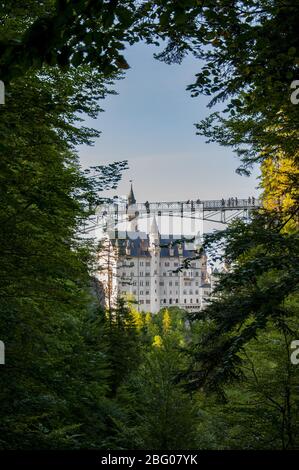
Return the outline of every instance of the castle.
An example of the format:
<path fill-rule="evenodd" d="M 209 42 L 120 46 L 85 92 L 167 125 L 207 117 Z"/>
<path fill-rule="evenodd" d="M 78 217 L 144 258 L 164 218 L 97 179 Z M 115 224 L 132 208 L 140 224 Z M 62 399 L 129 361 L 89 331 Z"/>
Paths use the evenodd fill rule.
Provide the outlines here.
<path fill-rule="evenodd" d="M 137 305 L 138 310 L 156 313 L 162 308 L 175 306 L 189 311 L 202 309 L 211 292 L 211 275 L 207 266 L 207 255 L 196 256 L 195 240 L 191 242 L 172 235 L 165 236 L 160 234 L 155 215 L 151 221 L 151 225 L 148 233 L 138 230 L 138 213 L 135 209 L 136 201 L 132 186 L 127 200 L 128 216 L 128 226 L 126 231 L 117 237 L 108 232 L 102 242 L 102 249 L 100 253 L 100 266 L 98 278 L 104 289 L 106 306 L 110 308 L 114 306 L 117 297 L 121 296 L 134 299 Z"/>

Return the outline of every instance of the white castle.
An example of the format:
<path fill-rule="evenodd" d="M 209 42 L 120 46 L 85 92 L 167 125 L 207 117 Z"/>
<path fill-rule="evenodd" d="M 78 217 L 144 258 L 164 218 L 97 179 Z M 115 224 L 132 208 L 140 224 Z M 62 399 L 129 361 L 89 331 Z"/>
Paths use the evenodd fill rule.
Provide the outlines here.
<path fill-rule="evenodd" d="M 110 308 L 114 306 L 117 298 L 121 296 L 135 300 L 139 311 L 148 311 L 156 314 L 162 307 L 177 307 L 187 310 L 202 310 L 211 292 L 211 275 L 207 265 L 207 257 L 203 253 L 199 259 L 196 253 L 195 241 L 190 242 L 173 235 L 161 236 L 155 217 L 153 217 L 148 233 L 138 230 L 138 213 L 135 209 L 136 200 L 132 186 L 127 200 L 128 210 L 128 230 L 119 237 L 115 237 L 115 232 L 106 234 L 103 240 L 99 258 L 99 268 L 98 278 L 103 288 L 106 306 Z"/>

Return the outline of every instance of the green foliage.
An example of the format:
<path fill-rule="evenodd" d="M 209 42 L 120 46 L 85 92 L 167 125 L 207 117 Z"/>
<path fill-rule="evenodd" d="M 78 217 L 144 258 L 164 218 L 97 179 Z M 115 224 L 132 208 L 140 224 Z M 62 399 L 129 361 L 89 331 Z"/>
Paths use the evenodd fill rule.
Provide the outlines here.
<path fill-rule="evenodd" d="M 285 233 L 280 230 L 284 223 L 279 224 L 276 217 L 271 228 L 266 226 L 267 218 L 259 216 L 250 225 L 238 221 L 225 231 L 206 238 L 206 250 L 215 250 L 215 245 L 222 253 L 222 257 L 230 266 L 229 272 L 220 274 L 213 298 L 205 310 L 204 315 L 210 325 L 194 352 L 198 372 L 192 381 L 193 386 L 205 383 L 208 388 L 215 389 L 221 388 L 221 384 L 242 377 L 241 360 L 240 353 L 247 342 L 256 337 L 267 325 L 271 320 L 278 331 L 284 331 L 287 327 L 286 320 L 290 315 L 298 316 L 298 309 L 291 310 L 285 302 L 297 293 L 298 285 L 298 237 L 296 233 Z M 296 329 L 292 333 L 294 340 L 296 335 Z M 199 318 L 198 314 L 194 316 Z"/>
<path fill-rule="evenodd" d="M 107 76 L 116 71 L 130 68 L 122 54 L 126 43 L 134 44 L 142 37 L 150 39 L 149 33 L 150 27 L 144 19 L 146 11 L 133 0 L 121 1 L 90 1 L 80 0 L 74 1 L 56 0 L 50 0 L 37 5 L 33 4 L 24 9 L 20 4 L 15 9 L 15 2 L 7 2 L 1 6 L 2 16 L 11 15 L 13 9 L 14 17 L 2 27 L 0 46 L 0 74 L 3 80 L 7 82 L 17 76 L 21 76 L 32 68 L 39 69 L 45 65 L 53 67 L 58 66 L 64 70 L 82 65 L 90 65 L 96 68 Z"/>
<path fill-rule="evenodd" d="M 136 368 L 140 360 L 140 341 L 136 319 L 130 309 L 122 298 L 119 298 L 116 306 L 110 313 L 109 324 L 107 331 L 107 345 L 108 343 L 107 357 L 109 364 L 110 372 L 109 383 L 112 396 L 116 394 L 119 386 L 126 380 L 130 372 L 135 368 Z"/>
<path fill-rule="evenodd" d="M 9 449 L 101 447 L 109 431 L 110 416 L 118 412 L 117 405 L 109 400 L 109 366 L 104 341 L 104 332 L 99 314 L 90 294 L 90 277 L 94 264 L 94 253 L 92 241 L 81 236 L 82 224 L 90 214 L 93 206 L 101 200 L 100 191 L 117 185 L 126 162 L 99 167 L 85 172 L 80 169 L 74 147 L 80 143 L 90 144 L 99 132 L 80 126 L 79 112 L 95 116 L 100 110 L 98 100 L 110 92 L 111 82 L 104 82 L 103 77 L 84 66 L 63 74 L 58 70 L 42 68 L 37 75 L 31 71 L 21 78 L 16 78 L 6 87 L 7 95 L 5 106 L 1 106 L 0 216 L 1 262 L 0 291 L 0 324 L 1 338 L 6 346 L 6 363 L 1 372 L 0 382 L 1 416 L 1 448 Z M 22 29 L 21 19 L 8 17 L 5 26 L 9 35 L 15 27 Z M 19 16 L 26 15 L 20 5 Z"/>
<path fill-rule="evenodd" d="M 1 410 L 0 447 L 4 449 L 105 448 L 191 449 L 195 448 L 298 449 L 298 371 L 290 362 L 290 344 L 298 333 L 298 128 L 298 108 L 290 102 L 290 85 L 298 72 L 298 6 L 295 2 L 246 0 L 237 2 L 184 0 L 180 1 L 87 1 L 47 0 L 42 2 L 6 2 L 1 4 L 2 22 L 0 26 L 0 77 L 6 85 L 6 105 L 0 108 L 1 159 L 0 164 L 0 332 L 6 347 L 6 365 L 1 371 L 0 388 Z M 102 190 L 116 187 L 127 162 L 113 163 L 81 171 L 75 149 L 77 144 L 90 144 L 100 133 L 80 125 L 82 112 L 95 118 L 101 110 L 98 101 L 110 93 L 113 80 L 121 77 L 119 72 L 129 67 L 123 53 L 126 44 L 133 44 L 141 40 L 151 43 L 168 39 L 167 47 L 156 57 L 168 63 L 179 62 L 189 51 L 201 59 L 202 69 L 189 89 L 194 97 L 203 94 L 211 96 L 210 106 L 226 101 L 225 110 L 213 113 L 197 125 L 197 131 L 210 140 L 233 148 L 241 158 L 240 172 L 248 174 L 253 163 L 262 162 L 265 210 L 256 215 L 252 223 L 236 222 L 224 232 L 206 237 L 203 249 L 218 261 L 225 261 L 229 271 L 220 275 L 214 296 L 205 311 L 189 317 L 173 307 L 156 315 L 139 314 L 119 300 L 117 308 L 102 312 L 90 294 L 91 277 L 95 266 L 93 241 L 81 236 L 82 225 L 100 202 Z"/>
<path fill-rule="evenodd" d="M 251 340 L 245 348 L 242 355 L 243 363 L 242 367 L 243 379 L 240 383 L 226 386 L 227 401 L 224 403 L 210 396 L 202 397 L 201 404 L 203 411 L 203 419 L 199 427 L 199 433 L 201 437 L 201 444 L 202 448 L 227 449 L 279 449 L 298 448 L 299 440 L 298 425 L 298 374 L 295 366 L 290 363 L 290 354 L 289 347 L 291 335 L 279 332 L 270 324 L 267 329 L 259 335 L 258 340 Z M 298 328 L 298 320 L 289 320 L 289 326 Z"/>
<path fill-rule="evenodd" d="M 137 369 L 131 374 L 129 379 L 119 392 L 119 398 L 127 410 L 125 421 L 119 424 L 119 442 L 126 448 L 132 449 L 136 448 L 157 450 L 186 449 L 197 449 L 198 403 L 184 392 L 182 384 L 177 382 L 177 375 L 186 365 L 187 358 L 180 347 L 180 339 L 184 338 L 185 331 L 173 331 L 169 328 L 165 331 L 162 324 L 166 313 L 162 311 L 153 318 L 150 330 L 152 335 L 152 344 L 145 344 L 142 361 Z M 175 321 L 171 309 L 168 313 L 170 321 Z M 156 335 L 157 331 L 161 335 Z"/>

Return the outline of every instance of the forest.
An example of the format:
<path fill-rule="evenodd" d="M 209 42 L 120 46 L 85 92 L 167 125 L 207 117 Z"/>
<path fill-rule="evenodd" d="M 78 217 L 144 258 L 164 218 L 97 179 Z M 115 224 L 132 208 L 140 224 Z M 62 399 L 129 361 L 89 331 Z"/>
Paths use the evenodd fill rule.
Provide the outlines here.
<path fill-rule="evenodd" d="M 299 339 L 299 249 L 298 238 L 299 184 L 298 127 L 299 109 L 294 95 L 299 84 L 299 3 L 286 0 L 72 0 L 7 0 L 0 3 L 0 79 L 5 89 L 5 102 L 0 105 L 0 339 L 5 345 L 5 364 L 0 364 L 0 449 L 153 449 L 239 449 L 299 449 L 299 360 L 294 345 Z M 189 313 L 174 307 L 162 309 L 157 315 L 138 311 L 134 302 L 119 299 L 116 307 L 104 310 L 93 293 L 94 275 L 101 252 L 94 240 L 83 235 L 82 228 L 104 199 L 104 192 L 117 186 L 129 164 L 124 160 L 83 170 L 79 163 L 78 145 L 91 145 L 101 133 L 85 125 L 83 116 L 98 117 L 107 96 L 114 93 L 115 83 L 124 78 L 127 70 L 126 49 L 137 42 L 162 46 L 155 58 L 167 64 L 178 63 L 184 68 L 184 59 L 189 53 L 198 59 L 198 73 L 186 92 L 196 99 L 209 95 L 209 116 L 196 124 L 196 133 L 235 152 L 239 159 L 238 172 L 246 177 L 257 164 L 261 175 L 262 206 L 249 221 L 235 220 L 225 230 L 205 235 L 203 248 L 213 262 L 224 262 L 229 269 L 218 275 L 217 286 L 205 310 Z"/>

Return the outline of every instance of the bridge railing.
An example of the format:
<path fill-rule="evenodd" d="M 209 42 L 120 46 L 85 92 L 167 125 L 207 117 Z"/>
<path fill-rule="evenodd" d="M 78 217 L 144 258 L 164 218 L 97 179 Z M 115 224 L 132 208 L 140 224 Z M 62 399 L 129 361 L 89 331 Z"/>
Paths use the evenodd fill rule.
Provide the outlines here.
<path fill-rule="evenodd" d="M 236 197 L 218 200 L 196 200 L 165 202 L 153 202 L 137 203 L 130 207 L 124 202 L 105 205 L 101 206 L 103 210 L 110 214 L 123 214 L 130 210 L 132 212 L 137 212 L 141 214 L 155 212 L 159 214 L 159 212 L 175 212 L 204 211 L 233 210 L 255 209 L 255 208 L 260 207 L 260 201 L 254 198 L 254 197 L 246 199 L 240 199 Z"/>
<path fill-rule="evenodd" d="M 204 210 L 215 209 L 228 209 L 228 210 L 233 208 L 238 209 L 252 209 L 256 208 L 260 206 L 260 202 L 256 199 L 254 198 L 242 199 L 238 199 L 237 197 L 233 197 L 228 199 L 215 200 L 211 200 L 203 201 L 203 208 Z"/>

